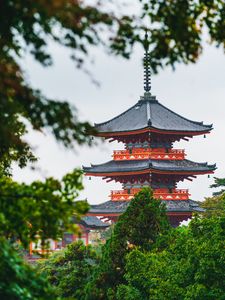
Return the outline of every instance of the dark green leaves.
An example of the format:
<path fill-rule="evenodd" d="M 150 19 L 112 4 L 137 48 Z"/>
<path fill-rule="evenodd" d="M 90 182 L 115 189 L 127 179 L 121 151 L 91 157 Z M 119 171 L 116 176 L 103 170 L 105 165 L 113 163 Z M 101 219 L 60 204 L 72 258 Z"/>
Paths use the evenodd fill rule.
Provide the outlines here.
<path fill-rule="evenodd" d="M 115 53 L 129 58 L 133 50 L 133 45 L 137 43 L 145 44 L 142 38 L 146 27 L 149 33 L 149 38 L 151 58 L 151 65 L 154 72 L 158 72 L 162 68 L 169 66 L 175 67 L 178 63 L 196 63 L 202 52 L 204 42 L 206 42 L 205 33 L 207 30 L 211 43 L 217 46 L 225 47 L 225 4 L 223 0 L 204 1 L 200 0 L 196 1 L 190 1 L 186 0 L 182 1 L 178 0 L 173 1 L 167 0 L 158 1 L 140 0 L 141 6 L 142 7 L 140 16 L 136 15 L 130 18 L 123 17 L 124 22 L 121 21 L 118 26 L 117 36 L 114 39 L 111 47 Z"/>
<path fill-rule="evenodd" d="M 214 188 L 225 187 L 225 178 L 220 178 L 214 177 L 215 182 L 209 187 Z M 217 192 L 214 192 L 213 195 L 215 196 L 219 195 L 218 196 L 223 194 L 225 191 L 224 189 L 221 190 Z"/>
<path fill-rule="evenodd" d="M 38 275 L 36 269 L 24 261 L 9 244 L 3 237 L 0 240 L 0 299 L 15 300 L 35 300 L 48 299 L 50 300 L 57 299 L 55 294 L 44 276 Z"/>
<path fill-rule="evenodd" d="M 136 248 L 140 249 L 143 251 L 148 251 L 157 246 L 157 240 L 161 234 L 167 232 L 170 228 L 164 208 L 158 200 L 153 199 L 152 192 L 151 190 L 147 188 L 135 195 L 125 213 L 119 217 L 118 221 L 115 226 L 111 237 L 103 248 L 103 252 L 99 267 L 96 270 L 90 283 L 87 287 L 87 300 L 102 299 L 116 299 L 116 294 L 118 285 L 126 283 L 125 275 L 126 255 Z M 119 293 L 123 296 L 123 290 Z"/>
<path fill-rule="evenodd" d="M 3 176 L 0 180 L 0 229 L 1 235 L 13 241 L 19 240 L 25 248 L 32 241 L 40 241 L 43 248 L 47 247 L 47 240 L 61 238 L 64 231 L 69 230 L 76 231 L 77 227 L 72 223 L 71 218 L 74 215 L 78 221 L 80 216 L 86 213 L 88 209 L 88 204 L 84 201 L 75 201 L 79 191 L 83 188 L 81 180 L 82 171 L 75 169 L 73 173 L 68 174 L 60 181 L 53 178 L 47 178 L 44 182 L 36 181 L 29 185 L 16 183 L 11 179 Z"/>
<path fill-rule="evenodd" d="M 59 297 L 77 299 L 81 300 L 85 299 L 85 290 L 84 288 L 90 279 L 90 276 L 96 266 L 98 262 L 98 258 L 94 249 L 90 246 L 84 246 L 82 242 L 77 242 L 66 246 L 68 247 L 58 253 L 54 253 L 49 259 L 39 263 L 40 272 L 47 277 L 49 281 L 55 288 Z"/>
<path fill-rule="evenodd" d="M 127 296 L 132 289 L 141 294 L 140 299 L 152 299 L 156 300 L 161 299 L 175 300 L 190 299 L 224 299 L 225 261 L 225 250 L 224 246 L 225 230 L 225 220 L 223 216 L 222 218 L 195 218 L 187 228 L 177 228 L 168 238 L 168 244 L 166 248 L 161 251 L 157 248 L 150 252 L 144 252 L 136 249 L 127 255 L 127 260 L 125 277 L 129 283 L 125 286 L 119 286 L 118 293 L 118 300 L 126 299 Z"/>
<path fill-rule="evenodd" d="M 76 141 L 79 144 L 91 144 L 91 134 L 94 134 L 94 130 L 88 122 L 79 122 L 77 116 L 75 109 L 70 106 L 67 102 L 61 102 L 45 98 L 39 91 L 33 89 L 24 81 L 23 76 L 19 67 L 8 55 L 4 60 L 0 60 L 0 172 L 9 174 L 12 161 L 17 161 L 20 167 L 24 167 L 30 161 L 34 161 L 35 158 L 31 150 L 31 146 L 25 141 L 23 137 L 28 130 L 28 121 L 34 130 L 41 131 L 47 130 L 55 136 L 56 140 L 60 142 L 66 147 L 73 147 Z"/>

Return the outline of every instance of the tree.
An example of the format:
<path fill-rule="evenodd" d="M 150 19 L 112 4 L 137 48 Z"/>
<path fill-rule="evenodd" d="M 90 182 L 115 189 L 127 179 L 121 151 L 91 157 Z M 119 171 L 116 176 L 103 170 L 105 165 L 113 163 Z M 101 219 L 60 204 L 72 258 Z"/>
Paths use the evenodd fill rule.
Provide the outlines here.
<path fill-rule="evenodd" d="M 151 64 L 154 71 L 156 71 L 169 65 L 174 68 L 177 63 L 195 63 L 201 55 L 203 49 L 204 31 L 207 30 L 210 43 L 225 48 L 225 23 L 224 19 L 225 11 L 225 5 L 224 0 L 211 0 L 213 1 L 201 0 L 194 1 L 186 0 L 181 1 L 179 0 L 164 0 L 160 1 L 152 0 L 141 0 L 142 6 L 141 18 L 148 24 L 150 35 L 149 41 L 151 54 Z M 126 36 L 126 29 L 123 34 Z M 137 33 L 134 29 L 133 33 Z M 132 42 L 135 38 L 131 39 Z"/>
<path fill-rule="evenodd" d="M 57 299 L 53 289 L 51 287 L 44 276 L 38 275 L 35 268 L 27 264 L 9 244 L 8 241 L 1 237 L 0 242 L 1 247 L 0 248 L 0 299 L 15 300 L 36 300 L 47 299 L 52 300 Z"/>
<path fill-rule="evenodd" d="M 74 215 L 77 220 L 88 211 L 89 205 L 84 201 L 75 201 L 79 191 L 83 188 L 81 174 L 83 173 L 79 170 L 75 170 L 71 173 L 65 175 L 61 181 L 51 178 L 47 178 L 44 182 L 36 181 L 30 184 L 20 184 L 5 176 L 0 177 L 0 234 L 12 242 L 19 240 L 26 249 L 31 241 L 35 242 L 40 241 L 43 248 L 47 246 L 47 240 L 61 238 L 62 234 L 65 230 L 75 230 L 77 226 L 71 223 L 71 216 Z"/>
<path fill-rule="evenodd" d="M 200 206 L 205 209 L 205 212 L 203 214 L 204 217 L 209 217 L 213 216 L 217 217 L 222 216 L 225 214 L 225 190 L 223 189 L 217 192 L 214 192 L 212 197 L 208 197 L 202 202 L 200 202 Z M 225 180 L 224 178 L 220 178 L 214 177 L 215 182 L 209 187 L 214 188 L 224 187 L 225 185 Z"/>
<path fill-rule="evenodd" d="M 85 299 L 85 291 L 84 289 L 90 279 L 92 273 L 98 262 L 98 257 L 94 249 L 90 245 L 86 246 L 80 241 L 69 245 L 64 249 L 56 253 L 54 253 L 46 260 L 40 262 L 39 265 L 40 272 L 47 277 L 48 280 L 51 285 L 56 288 L 56 292 L 59 297 L 73 299 L 78 299 L 80 300 Z"/>
<path fill-rule="evenodd" d="M 187 228 L 183 227 L 175 229 L 168 239 L 168 246 L 162 250 L 156 248 L 150 252 L 144 252 L 138 249 L 134 250 L 127 255 L 126 270 L 125 277 L 128 283 L 127 285 L 120 285 L 118 289 L 117 296 L 117 300 L 128 299 L 129 294 L 132 290 L 137 294 L 142 295 L 138 299 L 169 299 L 173 300 L 192 299 L 224 299 L 225 290 L 224 285 L 225 259 L 225 250 L 224 246 L 225 230 L 225 216 L 218 218 L 214 217 L 208 218 L 195 217 Z"/>
<path fill-rule="evenodd" d="M 58 240 L 66 229 L 78 233 L 78 229 L 70 217 L 74 216 L 77 220 L 88 211 L 88 205 L 86 201 L 74 201 L 83 187 L 82 182 L 82 172 L 78 169 L 64 176 L 61 181 L 51 178 L 47 178 L 44 182 L 36 181 L 30 184 L 20 184 L 5 176 L 0 176 L 0 232 L 1 236 L 0 243 L 0 298 L 12 300 L 45 299 L 56 299 L 56 296 L 46 279 L 45 275 L 38 275 L 37 270 L 29 266 L 19 255 L 18 246 L 17 241 L 23 250 L 28 248 L 29 243 L 41 241 L 41 245 L 42 249 L 48 249 L 48 239 Z"/>
<path fill-rule="evenodd" d="M 86 300 L 93 299 L 115 299 L 116 292 L 118 285 L 126 282 L 124 277 L 125 267 L 125 260 L 126 256 L 132 249 L 137 247 L 144 251 L 149 251 L 155 247 L 156 247 L 156 241 L 162 233 L 169 230 L 170 226 L 167 219 L 164 206 L 161 205 L 160 201 L 154 199 L 152 192 L 150 189 L 145 188 L 133 198 L 125 213 L 119 217 L 118 221 L 115 226 L 111 237 L 103 248 L 102 253 L 102 257 L 99 263 L 99 266 L 94 273 L 92 279 L 87 287 L 87 293 Z"/>
<path fill-rule="evenodd" d="M 201 207 L 205 209 L 205 212 L 203 214 L 203 216 L 207 217 L 211 217 L 212 216 L 217 217 L 224 216 L 225 214 L 225 194 L 221 194 L 223 195 L 219 195 L 211 197 L 206 198 L 203 202 L 200 203 Z"/>
<path fill-rule="evenodd" d="M 215 182 L 213 182 L 215 183 L 211 185 L 210 188 L 216 188 L 225 187 L 225 178 L 220 178 L 214 177 Z M 213 193 L 213 196 L 217 196 L 221 195 L 225 193 L 225 189 L 223 189 L 221 190 Z"/>
<path fill-rule="evenodd" d="M 19 58 L 23 57 L 25 52 L 29 51 L 34 58 L 44 66 L 49 66 L 52 62 L 51 54 L 47 52 L 48 41 L 52 39 L 57 43 L 81 53 L 85 54 L 87 45 L 94 45 L 98 40 L 98 35 L 95 28 L 101 24 L 111 24 L 112 22 L 108 15 L 93 7 L 83 5 L 78 1 L 64 1 L 66 0 L 42 2 L 44 1 L 24 1 L 18 0 L 14 1 L 5 1 L 0 4 L 0 90 L 1 90 L 0 97 L 0 160 L 1 166 L 0 171 L 9 173 L 12 160 L 18 162 L 21 167 L 24 167 L 28 161 L 34 161 L 35 159 L 30 146 L 23 138 L 28 129 L 27 124 L 30 124 L 34 130 L 43 131 L 46 127 L 54 135 L 57 140 L 67 147 L 72 147 L 75 141 L 80 144 L 92 142 L 89 135 L 93 130 L 89 123 L 78 121 L 75 109 L 67 102 L 60 101 L 53 99 L 48 99 L 39 91 L 32 88 L 25 79 L 24 72 L 21 68 L 18 62 Z M 75 60 L 81 64 L 81 58 L 74 56 Z"/>

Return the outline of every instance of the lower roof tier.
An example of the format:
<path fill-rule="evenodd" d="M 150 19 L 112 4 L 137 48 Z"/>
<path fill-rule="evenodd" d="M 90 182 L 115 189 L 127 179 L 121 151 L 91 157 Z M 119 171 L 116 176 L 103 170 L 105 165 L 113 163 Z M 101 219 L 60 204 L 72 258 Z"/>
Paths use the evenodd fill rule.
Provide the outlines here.
<path fill-rule="evenodd" d="M 86 228 L 93 229 L 104 229 L 110 226 L 110 224 L 103 222 L 95 216 L 85 216 L 83 217 L 82 217 L 78 224 L 82 225 Z"/>
<path fill-rule="evenodd" d="M 91 176 L 104 176 L 108 177 L 117 176 L 124 176 L 128 175 L 153 173 L 160 174 L 205 174 L 212 173 L 216 168 L 216 164 L 210 165 L 206 163 L 199 163 L 184 159 L 185 160 L 155 160 L 148 159 L 144 160 L 138 160 L 118 161 L 112 160 L 102 164 L 96 165 L 91 165 L 91 167 L 83 167 L 85 174 Z"/>
<path fill-rule="evenodd" d="M 91 209 L 89 210 L 88 215 L 97 216 L 117 215 L 119 215 L 126 211 L 127 208 L 130 202 L 131 201 L 107 201 L 97 205 L 91 205 Z M 160 202 L 166 204 L 166 208 L 167 212 L 202 212 L 204 211 L 201 207 L 200 209 L 198 202 L 191 200 L 179 200 L 181 201 L 173 200 L 165 200 Z"/>

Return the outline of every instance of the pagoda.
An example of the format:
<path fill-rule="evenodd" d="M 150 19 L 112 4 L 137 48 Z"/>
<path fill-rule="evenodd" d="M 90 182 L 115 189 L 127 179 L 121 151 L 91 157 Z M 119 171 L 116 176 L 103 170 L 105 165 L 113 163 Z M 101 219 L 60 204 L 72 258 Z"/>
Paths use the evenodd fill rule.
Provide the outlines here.
<path fill-rule="evenodd" d="M 105 163 L 98 165 L 91 165 L 91 167 L 82 167 L 87 176 L 100 176 L 108 182 L 113 181 L 121 183 L 123 189 L 111 191 L 110 200 L 98 205 L 92 205 L 88 215 L 115 222 L 120 214 L 124 212 L 129 204 L 129 202 L 134 196 L 138 192 L 144 187 L 150 187 L 153 189 L 154 197 L 165 203 L 169 219 L 172 226 L 178 226 L 181 221 L 186 220 L 192 216 L 193 212 L 201 210 L 196 202 L 190 199 L 190 195 L 188 189 L 178 189 L 177 184 L 185 180 L 192 181 L 197 175 L 212 174 L 216 168 L 216 165 L 209 165 L 206 163 L 198 163 L 186 159 L 185 150 L 173 149 L 173 143 L 182 140 L 188 140 L 193 137 L 199 135 L 207 135 L 212 129 L 212 125 L 206 125 L 201 122 L 195 122 L 183 117 L 164 106 L 151 93 L 150 55 L 146 48 L 144 60 L 144 87 L 145 93 L 136 104 L 124 112 L 110 120 L 99 124 L 95 124 L 97 135 L 104 138 L 110 142 L 116 141 L 124 143 L 124 150 L 115 150 L 112 155 L 113 159 Z"/>

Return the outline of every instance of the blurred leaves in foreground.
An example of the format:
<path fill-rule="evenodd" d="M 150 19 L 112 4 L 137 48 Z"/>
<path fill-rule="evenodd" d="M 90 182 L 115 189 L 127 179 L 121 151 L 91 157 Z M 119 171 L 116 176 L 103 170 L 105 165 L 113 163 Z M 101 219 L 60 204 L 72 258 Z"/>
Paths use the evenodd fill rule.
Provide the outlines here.
<path fill-rule="evenodd" d="M 0 234 L 12 242 L 19 241 L 27 249 L 30 242 L 40 242 L 42 248 L 48 247 L 48 239 L 56 240 L 62 237 L 63 232 L 70 230 L 76 233 L 78 228 L 72 221 L 72 216 L 76 217 L 77 220 L 88 211 L 89 206 L 86 201 L 76 201 L 79 191 L 83 188 L 82 181 L 82 170 L 76 170 L 64 176 L 61 181 L 53 178 L 47 178 L 44 182 L 36 181 L 30 184 L 18 183 L 7 177 L 0 177 Z"/>

